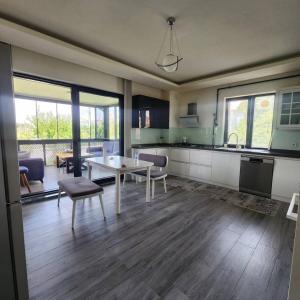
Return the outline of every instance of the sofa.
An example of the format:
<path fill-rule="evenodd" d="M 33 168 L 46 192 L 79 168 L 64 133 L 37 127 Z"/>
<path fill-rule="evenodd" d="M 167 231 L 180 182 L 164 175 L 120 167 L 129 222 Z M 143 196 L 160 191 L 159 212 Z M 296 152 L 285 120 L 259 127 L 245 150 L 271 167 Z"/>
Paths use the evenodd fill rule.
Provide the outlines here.
<path fill-rule="evenodd" d="M 23 158 L 19 159 L 19 166 L 23 166 L 28 168 L 29 172 L 27 174 L 27 179 L 30 181 L 38 180 L 42 182 L 43 182 L 44 176 L 44 163 L 43 159 L 39 158 Z"/>

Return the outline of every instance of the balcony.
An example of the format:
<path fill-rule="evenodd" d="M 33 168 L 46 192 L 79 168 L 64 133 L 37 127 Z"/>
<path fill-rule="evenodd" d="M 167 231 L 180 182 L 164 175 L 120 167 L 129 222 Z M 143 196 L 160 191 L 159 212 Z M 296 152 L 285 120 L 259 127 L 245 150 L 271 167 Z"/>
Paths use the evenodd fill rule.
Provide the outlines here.
<path fill-rule="evenodd" d="M 72 140 L 70 139 L 60 140 L 51 139 L 47 140 L 18 140 L 19 164 L 28 167 L 29 171 L 28 176 L 31 192 L 32 193 L 45 192 L 57 189 L 57 181 L 74 176 L 71 169 L 68 174 L 66 166 L 66 161 L 57 158 L 58 153 L 63 153 L 72 149 Z M 102 156 L 104 153 L 108 155 L 114 155 L 119 154 L 119 140 L 97 139 L 86 139 L 81 141 L 81 153 L 88 154 L 91 156 Z M 99 179 L 108 177 L 113 175 L 113 174 L 104 169 L 93 170 L 93 179 Z M 83 158 L 82 160 L 82 176 L 88 176 L 87 171 L 87 166 Z M 21 194 L 24 195 L 29 193 L 27 188 L 21 185 Z"/>

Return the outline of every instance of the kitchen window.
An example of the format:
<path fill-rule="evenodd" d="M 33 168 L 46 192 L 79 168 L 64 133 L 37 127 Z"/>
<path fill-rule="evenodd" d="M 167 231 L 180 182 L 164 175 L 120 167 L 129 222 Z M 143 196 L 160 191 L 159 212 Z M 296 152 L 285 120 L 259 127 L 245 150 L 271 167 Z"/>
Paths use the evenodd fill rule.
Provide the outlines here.
<path fill-rule="evenodd" d="M 231 145 L 236 145 L 236 136 L 238 136 L 238 143 L 248 148 L 268 148 L 271 141 L 274 107 L 275 94 L 267 94 L 263 95 L 255 95 L 236 98 L 230 98 L 226 100 L 226 109 L 225 128 L 224 143 Z M 236 135 L 231 135 L 234 132 Z"/>

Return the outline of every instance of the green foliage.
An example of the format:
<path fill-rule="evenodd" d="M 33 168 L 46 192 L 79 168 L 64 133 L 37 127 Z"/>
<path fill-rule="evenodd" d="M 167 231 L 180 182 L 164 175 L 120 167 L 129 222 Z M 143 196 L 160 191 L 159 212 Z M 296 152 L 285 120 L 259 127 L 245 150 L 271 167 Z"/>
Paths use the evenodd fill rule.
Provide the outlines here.
<path fill-rule="evenodd" d="M 238 115 L 239 117 L 244 116 L 242 119 L 241 117 L 239 121 L 235 126 L 235 127 L 229 125 L 228 135 L 232 133 L 236 133 L 238 136 L 239 140 L 239 144 L 245 144 L 246 142 L 247 121 L 247 112 L 248 106 L 247 101 L 240 101 L 239 105 L 232 116 L 230 116 L 234 119 L 237 119 Z M 236 137 L 232 136 L 228 142 L 230 144 L 235 144 L 236 142 Z"/>
<path fill-rule="evenodd" d="M 50 112 L 46 113 L 39 113 L 37 121 L 36 116 L 32 117 L 27 117 L 24 123 L 17 123 L 17 138 L 20 140 L 46 139 L 58 139 L 56 138 L 65 139 L 72 139 L 72 123 L 70 117 L 59 117 L 57 122 L 56 115 Z M 59 137 L 57 134 L 57 126 L 59 131 Z"/>
<path fill-rule="evenodd" d="M 273 111 L 273 103 L 274 102 L 270 101 L 268 106 L 264 107 L 261 105 L 261 101 L 266 99 L 259 100 L 255 101 L 255 105 L 253 121 L 252 147 L 263 148 L 267 148 L 269 144 L 271 137 L 272 133 Z M 241 101 L 234 113 L 231 117 L 236 119 L 237 117 L 245 116 L 244 118 L 240 118 L 240 121 L 234 126 L 229 126 L 229 130 L 228 134 L 233 132 L 238 134 L 240 144 L 246 144 L 247 119 L 247 101 Z M 229 144 L 230 143 L 236 143 L 235 137 L 231 137 Z"/>

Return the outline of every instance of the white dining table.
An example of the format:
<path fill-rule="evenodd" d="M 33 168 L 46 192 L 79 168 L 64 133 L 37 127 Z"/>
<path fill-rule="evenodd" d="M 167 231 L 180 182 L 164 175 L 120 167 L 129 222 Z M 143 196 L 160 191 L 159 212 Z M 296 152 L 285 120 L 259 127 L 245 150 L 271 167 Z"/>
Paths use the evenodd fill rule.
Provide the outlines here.
<path fill-rule="evenodd" d="M 121 188 L 120 177 L 122 174 L 135 172 L 136 171 L 147 170 L 146 189 L 146 202 L 150 202 L 150 174 L 153 163 L 141 160 L 120 156 L 105 156 L 103 157 L 96 157 L 88 158 L 85 160 L 88 165 L 88 175 L 90 180 L 92 177 L 92 167 L 102 167 L 111 171 L 115 174 L 115 179 L 116 193 L 115 197 L 116 205 L 116 210 L 117 214 L 121 214 Z"/>

